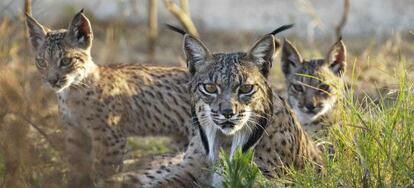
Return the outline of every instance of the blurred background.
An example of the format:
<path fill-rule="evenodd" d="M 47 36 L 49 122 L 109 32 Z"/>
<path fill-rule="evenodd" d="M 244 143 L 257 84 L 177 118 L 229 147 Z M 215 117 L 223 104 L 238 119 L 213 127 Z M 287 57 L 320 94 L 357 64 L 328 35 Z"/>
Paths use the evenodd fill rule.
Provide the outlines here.
<path fill-rule="evenodd" d="M 202 31 L 221 30 L 225 31 L 260 32 L 269 32 L 280 24 L 289 23 L 296 23 L 296 28 L 288 33 L 304 37 L 313 37 L 328 38 L 333 36 L 336 27 L 340 21 L 345 7 L 343 0 L 259 0 L 255 1 L 243 0 L 210 0 L 208 1 L 190 1 L 188 8 L 195 25 Z M 383 37 L 399 31 L 406 31 L 413 28 L 414 18 L 414 2 L 410 0 L 378 0 L 374 2 L 369 0 L 355 0 L 349 3 L 349 13 L 346 26 L 343 30 L 343 35 L 355 37 L 361 36 L 368 37 Z M 123 20 L 129 24 L 138 25 L 146 24 L 149 10 L 149 0 L 90 0 L 86 1 L 80 0 L 33 0 L 33 14 L 46 24 L 62 24 L 62 17 L 75 10 L 85 9 L 88 14 L 99 20 Z M 2 0 L 0 4 L 1 9 L 0 16 L 15 16 L 24 12 L 21 1 Z M 176 23 L 166 7 L 164 0 L 159 0 L 156 4 L 158 16 L 159 23 Z"/>
<path fill-rule="evenodd" d="M 399 88 L 398 66 L 403 65 L 410 81 L 414 81 L 413 69 L 414 47 L 414 0 L 254 0 L 211 0 L 207 1 L 169 0 L 35 0 L 28 1 L 18 0 L 0 0 L 0 187 L 61 187 L 65 182 L 66 165 L 62 161 L 62 130 L 57 120 L 57 106 L 54 93 L 42 83 L 35 67 L 33 52 L 25 31 L 24 16 L 25 12 L 31 13 L 41 24 L 52 29 L 67 28 L 74 14 L 84 7 L 86 15 L 91 21 L 95 37 L 92 49 L 94 62 L 101 65 L 119 63 L 139 63 L 184 66 L 182 51 L 182 37 L 178 34 L 170 31 L 162 24 L 167 23 L 179 26 L 200 37 L 213 52 L 246 50 L 261 36 L 284 24 L 294 23 L 295 27 L 278 35 L 280 39 L 287 38 L 295 44 L 304 58 L 324 58 L 337 37 L 342 36 L 348 49 L 348 69 L 346 75 L 347 84 L 355 89 L 355 97 L 368 96 L 375 100 Z M 130 149 L 138 156 L 149 154 L 167 152 L 166 139 L 130 139 Z M 279 56 L 273 65 L 272 84 L 280 92 L 284 92 L 284 79 L 279 67 Z"/>

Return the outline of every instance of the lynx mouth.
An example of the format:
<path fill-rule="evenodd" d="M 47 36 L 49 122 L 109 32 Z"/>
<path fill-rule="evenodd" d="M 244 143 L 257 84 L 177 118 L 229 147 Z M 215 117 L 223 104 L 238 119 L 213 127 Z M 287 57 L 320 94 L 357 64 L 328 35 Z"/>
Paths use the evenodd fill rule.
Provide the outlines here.
<path fill-rule="evenodd" d="M 220 129 L 223 134 L 228 135 L 232 135 L 236 132 L 242 127 L 243 127 L 242 124 L 229 121 L 226 121 L 222 123 L 217 123 L 216 126 Z"/>
<path fill-rule="evenodd" d="M 320 111 L 316 110 L 311 110 L 311 111 L 306 109 L 302 111 L 309 114 L 315 115 Z"/>
<path fill-rule="evenodd" d="M 62 91 L 66 88 L 68 87 L 68 85 L 66 81 L 59 81 L 57 84 L 53 85 L 51 85 L 51 88 L 57 92 L 58 92 L 58 93 Z"/>
<path fill-rule="evenodd" d="M 251 108 L 246 108 L 246 111 L 241 114 L 235 115 L 231 118 L 221 118 L 215 117 L 213 114 L 210 118 L 210 122 L 214 125 L 215 128 L 219 129 L 221 133 L 228 136 L 232 135 L 239 131 L 239 130 L 243 129 L 249 120 L 251 114 L 250 109 Z"/>
<path fill-rule="evenodd" d="M 228 128 L 231 129 L 235 127 L 235 123 L 228 121 L 225 122 L 220 124 L 219 125 L 224 129 Z"/>
<path fill-rule="evenodd" d="M 215 120 L 212 121 L 219 127 L 223 129 L 229 128 L 230 129 L 234 128 L 236 124 L 236 123 L 233 122 L 228 120 L 221 121 Z"/>
<path fill-rule="evenodd" d="M 322 111 L 323 107 L 324 106 L 319 106 L 321 107 L 317 107 L 312 109 L 311 110 L 306 108 L 306 107 L 301 108 L 301 111 L 305 113 L 314 115 L 318 114 Z"/>
<path fill-rule="evenodd" d="M 72 85 L 72 82 L 70 78 L 66 77 L 63 77 L 59 79 L 56 83 L 57 84 L 51 85 L 52 89 L 53 89 L 57 92 L 60 92 Z"/>

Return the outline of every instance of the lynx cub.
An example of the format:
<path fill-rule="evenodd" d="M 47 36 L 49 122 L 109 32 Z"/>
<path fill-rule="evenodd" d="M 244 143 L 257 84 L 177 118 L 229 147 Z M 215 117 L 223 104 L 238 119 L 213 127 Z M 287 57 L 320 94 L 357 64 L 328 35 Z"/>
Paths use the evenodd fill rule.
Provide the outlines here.
<path fill-rule="evenodd" d="M 319 59 L 303 60 L 296 48 L 287 40 L 284 43 L 282 53 L 282 70 L 286 78 L 287 92 L 287 96 L 288 102 L 298 117 L 302 126 L 309 134 L 313 136 L 315 140 L 326 134 L 327 128 L 330 124 L 327 119 L 338 98 L 341 97 L 341 93 L 343 89 L 343 82 L 342 77 L 344 73 L 346 64 L 346 47 L 340 38 L 332 47 L 326 59 Z"/>
<path fill-rule="evenodd" d="M 92 179 L 109 176 L 120 169 L 126 149 L 126 137 L 133 135 L 166 135 L 173 136 L 180 141 L 186 142 L 190 124 L 184 124 L 185 120 L 190 119 L 190 96 L 187 91 L 189 78 L 189 74 L 185 69 L 138 65 L 121 65 L 99 66 L 94 63 L 90 54 L 93 38 L 93 32 L 89 21 L 81 10 L 73 19 L 68 29 L 56 30 L 50 30 L 44 27 L 33 18 L 27 14 L 27 24 L 31 41 L 36 53 L 36 65 L 44 81 L 54 89 L 58 99 L 59 113 L 61 121 L 64 125 L 67 146 L 66 146 L 68 161 L 72 169 L 70 170 L 69 187 L 88 186 Z"/>

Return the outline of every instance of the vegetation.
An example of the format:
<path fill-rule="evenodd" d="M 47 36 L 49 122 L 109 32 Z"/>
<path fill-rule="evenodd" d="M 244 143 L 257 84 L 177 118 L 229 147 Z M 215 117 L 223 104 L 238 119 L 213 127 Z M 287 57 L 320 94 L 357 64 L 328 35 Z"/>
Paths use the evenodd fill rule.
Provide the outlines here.
<path fill-rule="evenodd" d="M 253 150 L 250 150 L 246 153 L 244 155 L 239 147 L 236 151 L 232 160 L 228 154 L 221 149 L 220 155 L 221 163 L 218 167 L 216 171 L 223 177 L 223 188 L 244 187 L 257 187 L 255 180 L 260 173 L 260 171 L 256 165 L 251 162 L 253 158 Z"/>

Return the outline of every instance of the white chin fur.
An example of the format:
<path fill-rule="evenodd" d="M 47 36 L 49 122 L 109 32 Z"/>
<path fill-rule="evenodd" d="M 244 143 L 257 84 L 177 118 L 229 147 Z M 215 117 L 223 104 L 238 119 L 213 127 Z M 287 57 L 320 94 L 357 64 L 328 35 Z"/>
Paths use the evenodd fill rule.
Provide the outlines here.
<path fill-rule="evenodd" d="M 218 127 L 223 134 L 227 136 L 230 136 L 236 133 L 240 128 L 235 127 L 233 128 L 224 128 L 224 129 L 217 125 L 214 127 Z M 235 125 L 238 126 L 240 125 Z"/>
<path fill-rule="evenodd" d="M 336 102 L 336 98 L 332 98 L 332 99 L 325 103 L 324 104 L 324 108 L 318 113 L 316 118 L 317 118 L 322 115 L 326 114 L 328 112 L 332 109 Z"/>
<path fill-rule="evenodd" d="M 213 121 L 211 117 L 211 110 L 209 106 L 204 104 L 201 105 L 204 110 L 203 110 L 205 113 L 204 117 L 201 116 L 201 114 L 196 113 L 199 122 L 204 131 L 205 132 L 209 150 L 208 156 L 210 160 L 215 161 L 216 157 L 216 145 L 218 141 L 216 140 L 217 138 L 217 126 Z M 195 107 L 198 108 L 198 106 Z"/>
<path fill-rule="evenodd" d="M 216 146 L 215 146 L 217 142 L 216 140 L 217 132 L 217 128 L 214 126 L 209 126 L 209 128 L 206 128 L 205 133 L 207 138 L 209 150 L 209 152 L 208 156 L 210 160 L 215 161 L 216 155 Z"/>
<path fill-rule="evenodd" d="M 251 133 L 250 129 L 243 129 L 243 130 L 236 133 L 233 137 L 230 153 L 230 159 L 232 159 L 237 148 L 239 147 L 241 148 L 247 141 Z"/>
<path fill-rule="evenodd" d="M 204 129 L 207 139 L 209 150 L 209 156 L 208 154 L 210 160 L 215 161 L 217 156 L 216 152 L 217 153 L 219 149 L 219 143 L 217 135 L 217 130 L 219 130 L 226 136 L 233 136 L 233 139 L 230 153 L 232 157 L 237 146 L 242 146 L 247 140 L 248 134 L 245 130 L 249 129 L 246 127 L 249 119 L 251 115 L 251 109 L 249 108 L 246 109 L 247 113 L 242 119 L 234 128 L 230 128 L 222 129 L 221 127 L 214 123 L 210 114 L 211 110 L 209 106 L 204 104 L 203 106 L 205 114 L 204 118 L 197 114 L 200 123 Z"/>
<path fill-rule="evenodd" d="M 70 84 L 66 84 L 60 88 L 56 89 L 57 88 L 52 88 L 54 89 L 56 93 L 60 93 L 64 91 L 64 90 L 70 86 Z"/>

